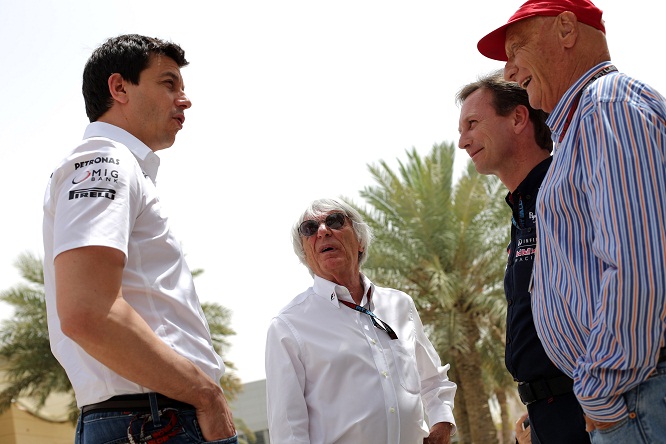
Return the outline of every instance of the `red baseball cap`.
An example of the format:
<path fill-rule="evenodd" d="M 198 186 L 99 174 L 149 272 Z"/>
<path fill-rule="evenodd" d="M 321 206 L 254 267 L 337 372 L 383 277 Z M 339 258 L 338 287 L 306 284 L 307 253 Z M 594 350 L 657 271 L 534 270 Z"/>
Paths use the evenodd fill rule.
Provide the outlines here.
<path fill-rule="evenodd" d="M 489 33 L 478 42 L 477 47 L 481 54 L 491 59 L 502 61 L 507 61 L 505 49 L 506 29 L 511 25 L 519 21 L 536 16 L 557 16 L 561 13 L 567 11 L 574 13 L 579 21 L 600 30 L 605 33 L 604 23 L 602 19 L 602 11 L 588 0 L 527 0 L 513 15 L 506 24 Z"/>

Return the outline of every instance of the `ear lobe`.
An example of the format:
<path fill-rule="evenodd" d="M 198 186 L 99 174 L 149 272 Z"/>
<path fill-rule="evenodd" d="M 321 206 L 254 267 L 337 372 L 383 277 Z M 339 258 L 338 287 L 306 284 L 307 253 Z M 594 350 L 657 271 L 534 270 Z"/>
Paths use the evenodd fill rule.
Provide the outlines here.
<path fill-rule="evenodd" d="M 127 103 L 128 99 L 127 92 L 125 88 L 125 81 L 122 76 L 118 73 L 114 73 L 109 76 L 108 81 L 108 85 L 110 94 L 113 100 L 122 103 Z"/>

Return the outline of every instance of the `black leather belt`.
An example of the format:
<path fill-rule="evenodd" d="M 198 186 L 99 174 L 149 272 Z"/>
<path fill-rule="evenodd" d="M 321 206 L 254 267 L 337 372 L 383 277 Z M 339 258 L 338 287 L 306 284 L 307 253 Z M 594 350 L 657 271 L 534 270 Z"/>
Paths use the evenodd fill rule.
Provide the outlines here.
<path fill-rule="evenodd" d="M 105 401 L 98 403 L 87 405 L 82 408 L 82 415 L 94 411 L 145 411 L 149 412 L 151 407 L 148 393 L 143 394 L 123 395 L 115 396 Z M 170 407 L 185 410 L 192 410 L 196 409 L 192 405 L 157 394 L 156 398 L 159 409 Z"/>
<path fill-rule="evenodd" d="M 518 391 L 520 398 L 524 405 L 528 405 L 534 402 L 544 399 L 573 392 L 573 380 L 566 376 L 559 376 L 528 383 L 529 382 L 519 382 Z"/>
<path fill-rule="evenodd" d="M 660 351 L 658 362 L 659 363 L 666 361 L 666 346 L 664 349 L 663 347 Z"/>

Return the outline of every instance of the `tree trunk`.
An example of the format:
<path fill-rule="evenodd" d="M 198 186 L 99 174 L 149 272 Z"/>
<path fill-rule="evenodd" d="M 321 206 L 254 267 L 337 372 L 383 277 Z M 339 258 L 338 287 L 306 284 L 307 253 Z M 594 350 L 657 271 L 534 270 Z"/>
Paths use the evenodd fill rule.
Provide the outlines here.
<path fill-rule="evenodd" d="M 468 414 L 465 399 L 465 388 L 458 375 L 455 369 L 457 368 L 455 362 L 451 362 L 451 369 L 449 372 L 449 378 L 458 385 L 455 396 L 454 407 L 454 411 L 453 411 L 456 422 L 457 430 L 456 434 L 458 438 L 458 444 L 470 444 L 470 425 L 468 419 Z"/>
<path fill-rule="evenodd" d="M 495 393 L 497 398 L 500 409 L 501 420 L 502 444 L 511 444 L 513 441 L 513 425 L 509 416 L 509 409 L 507 401 L 506 391 L 502 388 L 498 388 Z"/>
<path fill-rule="evenodd" d="M 465 436 L 465 443 L 476 444 L 487 444 L 498 443 L 497 431 L 492 420 L 488 403 L 488 394 L 484 385 L 481 366 L 481 356 L 475 346 L 479 338 L 478 328 L 470 321 L 464 328 L 470 345 L 470 350 L 464 354 L 454 351 L 458 382 L 463 386 L 466 417 L 469 424 L 469 435 Z"/>

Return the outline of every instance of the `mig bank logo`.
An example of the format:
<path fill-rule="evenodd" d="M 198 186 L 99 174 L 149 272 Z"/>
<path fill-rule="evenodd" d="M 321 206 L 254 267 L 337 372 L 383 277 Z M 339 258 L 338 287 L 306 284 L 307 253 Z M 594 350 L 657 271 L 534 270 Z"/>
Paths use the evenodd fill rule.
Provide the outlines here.
<path fill-rule="evenodd" d="M 90 180 L 92 182 L 98 181 L 102 181 L 114 183 L 118 183 L 118 179 L 119 175 L 117 170 L 101 169 L 85 170 L 79 174 L 72 179 L 72 184 L 78 184 L 86 180 Z"/>
<path fill-rule="evenodd" d="M 73 190 L 69 192 L 69 200 L 73 200 L 83 198 L 106 198 L 114 201 L 115 197 L 116 191 L 112 189 L 100 188 L 88 188 L 86 189 Z"/>

